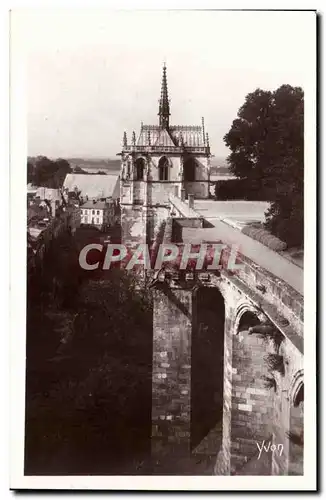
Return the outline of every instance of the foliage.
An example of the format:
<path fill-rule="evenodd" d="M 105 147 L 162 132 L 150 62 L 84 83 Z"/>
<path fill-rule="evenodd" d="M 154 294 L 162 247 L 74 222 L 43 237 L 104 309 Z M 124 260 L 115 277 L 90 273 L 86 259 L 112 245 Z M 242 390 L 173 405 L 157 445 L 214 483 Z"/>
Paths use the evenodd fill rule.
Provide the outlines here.
<path fill-rule="evenodd" d="M 79 166 L 75 166 L 77 167 L 74 167 L 73 172 L 78 174 L 89 175 L 106 175 L 108 174 L 104 171 L 102 171 L 100 170 L 95 172 L 91 172 L 84 170 Z"/>
<path fill-rule="evenodd" d="M 238 117 L 234 120 L 230 131 L 225 135 L 224 140 L 231 152 L 227 160 L 231 171 L 236 176 L 249 182 L 252 189 L 272 202 L 271 207 L 267 214 L 267 222 L 266 227 L 282 240 L 286 241 L 289 246 L 301 245 L 303 241 L 303 153 L 304 122 L 303 92 L 301 88 L 288 85 L 283 85 L 274 92 L 266 91 L 259 89 L 247 95 L 245 102 L 238 112 Z"/>
<path fill-rule="evenodd" d="M 73 171 L 74 173 L 83 174 L 85 175 L 89 173 L 88 172 L 84 170 L 79 166 L 75 166 L 77 167 L 74 167 Z"/>
<path fill-rule="evenodd" d="M 292 444 L 299 445 L 297 446 L 303 447 L 304 443 L 303 433 L 300 434 L 293 432 L 290 431 L 286 433 L 286 434 L 289 440 Z"/>
<path fill-rule="evenodd" d="M 244 178 L 242 179 L 238 179 L 220 180 L 215 182 L 215 198 L 222 201 L 225 200 L 237 200 L 260 201 L 266 201 L 266 197 L 262 191 L 255 188 L 250 180 Z"/>
<path fill-rule="evenodd" d="M 68 162 L 64 159 L 51 160 L 44 156 L 40 156 L 35 159 L 34 165 L 29 161 L 27 167 L 28 182 L 32 182 L 34 185 L 56 189 L 62 187 L 65 178 L 67 173 L 71 173 L 72 171 Z"/>
<path fill-rule="evenodd" d="M 261 378 L 264 380 L 264 385 L 266 389 L 274 389 L 275 393 L 277 389 L 277 384 L 275 378 L 273 377 L 268 377 L 263 375 Z"/>
<path fill-rule="evenodd" d="M 273 354 L 269 353 L 264 359 L 268 366 L 271 371 L 277 371 L 282 375 L 284 375 L 285 371 L 284 364 L 284 359 L 282 355 L 277 354 Z"/>
<path fill-rule="evenodd" d="M 88 232 L 79 230 L 74 238 L 68 234 L 54 241 L 45 256 L 45 264 L 30 286 L 28 296 L 26 426 L 26 474 L 41 474 L 120 473 L 138 455 L 148 451 L 150 443 L 151 415 L 152 312 L 151 296 L 144 288 L 139 290 L 137 281 L 134 277 L 117 269 L 91 273 L 80 269 L 78 262 L 79 251 L 91 236 Z"/>
<path fill-rule="evenodd" d="M 284 337 L 280 331 L 276 328 L 271 331 L 273 332 L 258 335 L 259 337 L 263 339 L 267 342 L 272 342 L 273 345 L 276 352 L 277 353 L 278 353 L 280 346 L 284 339 Z"/>
<path fill-rule="evenodd" d="M 27 183 L 32 183 L 34 179 L 34 166 L 32 162 L 28 161 L 27 162 Z"/>
<path fill-rule="evenodd" d="M 269 248 L 277 252 L 284 251 L 287 247 L 286 243 L 280 240 L 280 239 L 273 235 L 263 227 L 263 224 L 257 223 L 252 223 L 254 224 L 249 224 L 245 226 L 242 230 L 243 233 L 249 236 L 253 239 L 260 242 Z"/>

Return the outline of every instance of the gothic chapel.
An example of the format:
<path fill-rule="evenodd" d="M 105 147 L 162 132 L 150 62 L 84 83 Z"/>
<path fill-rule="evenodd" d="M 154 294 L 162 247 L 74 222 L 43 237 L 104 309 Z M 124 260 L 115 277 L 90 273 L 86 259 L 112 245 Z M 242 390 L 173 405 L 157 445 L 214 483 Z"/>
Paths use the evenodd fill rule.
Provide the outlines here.
<path fill-rule="evenodd" d="M 170 104 L 168 93 L 166 67 L 164 63 L 158 116 L 159 120 L 159 125 L 146 125 L 142 123 L 138 139 L 133 131 L 130 144 L 127 139 L 127 135 L 124 131 L 121 158 L 120 191 L 122 238 L 122 243 L 132 246 L 141 243 L 152 244 L 160 223 L 168 217 L 168 200 L 170 195 L 176 195 L 184 200 L 189 194 L 193 194 L 195 198 L 209 198 L 210 149 L 208 134 L 205 134 L 204 119 L 201 126 L 170 125 Z"/>

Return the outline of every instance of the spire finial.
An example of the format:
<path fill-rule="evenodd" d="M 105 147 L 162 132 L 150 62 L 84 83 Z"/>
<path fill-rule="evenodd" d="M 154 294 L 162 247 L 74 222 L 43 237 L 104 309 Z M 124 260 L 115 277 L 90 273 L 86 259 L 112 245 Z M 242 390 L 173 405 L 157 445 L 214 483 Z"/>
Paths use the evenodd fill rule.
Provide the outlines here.
<path fill-rule="evenodd" d="M 161 95 L 159 103 L 159 122 L 160 126 L 164 128 L 168 128 L 169 126 L 170 106 L 168 96 L 167 80 L 166 71 L 166 64 L 164 60 L 163 68 L 163 72 L 161 90 Z"/>
<path fill-rule="evenodd" d="M 148 139 L 148 144 L 150 147 L 151 143 L 151 139 L 150 130 L 148 130 L 148 135 L 147 133 L 148 137 L 147 136 Z"/>
<path fill-rule="evenodd" d="M 135 146 L 136 144 L 136 138 L 135 131 L 133 131 L 132 134 L 132 145 Z"/>
<path fill-rule="evenodd" d="M 205 130 L 204 121 L 204 117 L 202 117 L 202 126 L 203 142 L 205 146 Z"/>
<path fill-rule="evenodd" d="M 124 131 L 123 138 L 123 139 L 122 143 L 124 148 L 127 147 L 127 136 L 126 131 Z"/>
<path fill-rule="evenodd" d="M 206 145 L 208 149 L 210 146 L 209 141 L 209 137 L 207 132 L 206 135 Z"/>

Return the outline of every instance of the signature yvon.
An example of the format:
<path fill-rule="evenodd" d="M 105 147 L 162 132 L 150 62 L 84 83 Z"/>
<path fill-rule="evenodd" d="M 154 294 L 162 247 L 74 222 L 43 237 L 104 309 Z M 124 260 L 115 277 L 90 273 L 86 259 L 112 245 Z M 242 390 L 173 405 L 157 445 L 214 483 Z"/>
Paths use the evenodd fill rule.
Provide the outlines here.
<path fill-rule="evenodd" d="M 279 456 L 281 456 L 283 452 L 283 444 L 280 444 L 276 445 L 271 443 L 271 441 L 269 441 L 265 446 L 265 441 L 266 440 L 262 441 L 261 446 L 260 446 L 259 442 L 256 442 L 259 452 L 258 460 L 259 459 L 260 459 L 262 452 L 263 451 L 267 452 L 271 452 L 273 453 L 277 451 L 279 454 Z"/>

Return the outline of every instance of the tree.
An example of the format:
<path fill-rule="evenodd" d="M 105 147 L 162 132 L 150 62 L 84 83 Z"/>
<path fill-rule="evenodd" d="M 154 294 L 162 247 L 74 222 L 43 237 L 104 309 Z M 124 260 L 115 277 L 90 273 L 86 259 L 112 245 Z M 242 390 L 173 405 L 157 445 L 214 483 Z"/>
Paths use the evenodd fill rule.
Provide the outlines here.
<path fill-rule="evenodd" d="M 43 156 L 39 156 L 35 162 L 34 180 L 35 185 L 40 186 L 51 188 L 58 188 L 62 187 L 66 174 L 72 171 L 69 164 L 66 160 L 62 159 L 58 159 L 53 161 Z"/>
<path fill-rule="evenodd" d="M 54 177 L 54 187 L 59 188 L 63 185 L 65 178 L 67 174 L 72 172 L 72 170 L 67 160 L 61 159 L 57 159 L 54 163 L 56 167 L 56 171 Z"/>
<path fill-rule="evenodd" d="M 27 183 L 33 183 L 34 179 L 34 166 L 32 162 L 28 161 L 27 162 Z"/>
<path fill-rule="evenodd" d="M 73 171 L 75 172 L 73 173 L 83 174 L 84 174 L 84 175 L 89 173 L 85 171 L 79 166 L 75 166 L 77 167 L 74 167 Z"/>
<path fill-rule="evenodd" d="M 284 85 L 273 92 L 258 89 L 252 93 L 247 95 L 245 102 L 238 112 L 238 117 L 234 120 L 230 131 L 225 135 L 224 140 L 231 152 L 227 160 L 231 171 L 238 177 L 248 181 L 254 190 L 263 194 L 265 198 L 271 202 L 271 207 L 267 214 L 267 221 L 266 226 L 277 236 L 287 242 L 290 246 L 303 244 L 303 161 L 304 107 L 303 92 L 301 88 Z"/>
<path fill-rule="evenodd" d="M 140 289 L 132 275 L 116 268 L 105 271 L 99 269 L 93 272 L 85 271 L 79 266 L 78 255 L 90 236 L 93 243 L 97 233 L 92 231 L 87 237 L 82 230 L 73 236 L 67 232 L 52 240 L 44 258 L 44 265 L 29 284 L 27 315 L 26 410 L 25 455 L 25 469 L 27 474 L 70 474 L 110 472 L 118 471 L 118 466 L 125 470 L 126 462 L 150 450 L 151 422 L 152 326 L 152 304 L 150 292 L 144 288 Z"/>

